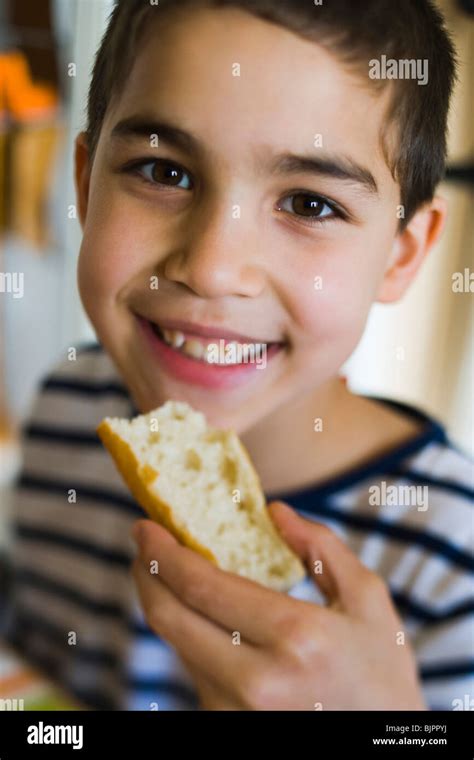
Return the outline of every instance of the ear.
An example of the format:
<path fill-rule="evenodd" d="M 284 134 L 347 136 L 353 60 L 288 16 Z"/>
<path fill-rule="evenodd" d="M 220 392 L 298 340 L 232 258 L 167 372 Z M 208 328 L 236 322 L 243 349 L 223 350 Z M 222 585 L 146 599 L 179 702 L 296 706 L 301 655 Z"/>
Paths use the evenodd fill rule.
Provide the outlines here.
<path fill-rule="evenodd" d="M 90 176 L 91 169 L 89 151 L 85 132 L 80 132 L 77 136 L 75 142 L 75 154 L 74 158 L 75 164 L 75 179 L 76 197 L 80 223 L 83 229 L 87 213 L 89 192 Z"/>
<path fill-rule="evenodd" d="M 376 300 L 381 303 L 396 302 L 403 296 L 414 279 L 425 257 L 437 242 L 443 231 L 447 215 L 447 202 L 443 198 L 435 197 L 432 201 L 417 211 L 404 230 L 397 235 Z"/>

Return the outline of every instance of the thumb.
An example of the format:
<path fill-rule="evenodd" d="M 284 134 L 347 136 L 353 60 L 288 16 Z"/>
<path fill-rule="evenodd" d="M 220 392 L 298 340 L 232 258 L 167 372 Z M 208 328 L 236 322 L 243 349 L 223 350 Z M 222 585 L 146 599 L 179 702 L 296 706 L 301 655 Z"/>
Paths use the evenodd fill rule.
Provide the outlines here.
<path fill-rule="evenodd" d="M 331 604 L 338 602 L 338 606 L 349 607 L 360 578 L 366 571 L 359 559 L 352 553 L 331 529 L 324 525 L 301 517 L 284 502 L 274 502 L 268 506 L 270 514 L 281 536 L 306 565 L 316 586 L 320 588 Z"/>

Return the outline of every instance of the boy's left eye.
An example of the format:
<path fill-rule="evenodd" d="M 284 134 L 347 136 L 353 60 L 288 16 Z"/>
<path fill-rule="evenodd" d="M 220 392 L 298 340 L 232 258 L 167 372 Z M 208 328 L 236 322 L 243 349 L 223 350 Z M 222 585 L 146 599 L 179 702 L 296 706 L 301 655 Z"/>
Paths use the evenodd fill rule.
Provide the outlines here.
<path fill-rule="evenodd" d="M 134 165 L 132 168 L 136 172 L 147 182 L 153 185 L 164 185 L 181 189 L 189 190 L 193 188 L 193 183 L 189 174 L 177 164 L 163 159 L 156 160 L 144 161 Z"/>
<path fill-rule="evenodd" d="M 342 209 L 335 203 L 320 195 L 304 191 L 294 191 L 281 201 L 277 207 L 278 211 L 284 211 L 289 213 L 293 216 L 299 217 L 309 225 L 320 225 L 332 219 L 343 219 L 347 218 Z M 145 159 L 125 165 L 122 171 L 131 172 L 137 175 L 148 184 L 159 188 L 160 186 L 171 187 L 188 191 L 194 189 L 194 183 L 190 174 L 176 162 L 165 159 Z"/>
<path fill-rule="evenodd" d="M 300 216 L 307 219 L 309 223 L 316 224 L 332 218 L 341 218 L 342 214 L 333 203 L 321 196 L 309 193 L 300 192 L 294 193 L 286 197 L 278 206 L 278 210 L 287 211 L 293 215 Z"/>

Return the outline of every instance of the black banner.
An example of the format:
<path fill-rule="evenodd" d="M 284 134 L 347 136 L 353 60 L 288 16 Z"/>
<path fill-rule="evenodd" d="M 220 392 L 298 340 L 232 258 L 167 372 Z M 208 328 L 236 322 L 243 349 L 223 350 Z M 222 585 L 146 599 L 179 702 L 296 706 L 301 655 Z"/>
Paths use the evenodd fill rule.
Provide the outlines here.
<path fill-rule="evenodd" d="M 471 712 L 316 712 L 312 713 L 200 712 L 19 712 L 0 712 L 0 760 L 16 760 L 25 756 L 43 758 L 95 757 L 100 750 L 109 756 L 134 757 L 176 749 L 181 754 L 186 750 L 224 757 L 237 751 L 245 752 L 244 758 L 255 749 L 256 740 L 260 739 L 267 758 L 272 749 L 292 748 L 292 753 L 301 752 L 320 758 L 327 758 L 340 751 L 350 752 L 350 757 L 397 757 L 404 753 L 406 757 L 472 759 L 474 752 Z"/>

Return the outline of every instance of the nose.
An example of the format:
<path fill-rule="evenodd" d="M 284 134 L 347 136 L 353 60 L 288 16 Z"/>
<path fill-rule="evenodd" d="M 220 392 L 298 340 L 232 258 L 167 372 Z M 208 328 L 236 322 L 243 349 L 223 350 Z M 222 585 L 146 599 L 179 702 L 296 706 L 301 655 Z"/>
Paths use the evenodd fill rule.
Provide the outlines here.
<path fill-rule="evenodd" d="M 265 284 L 265 277 L 259 253 L 255 248 L 255 233 L 250 231 L 248 221 L 244 222 L 242 218 L 233 218 L 238 216 L 236 208 L 230 202 L 222 200 L 211 207 L 209 203 L 206 209 L 194 210 L 192 219 L 186 220 L 186 239 L 176 251 L 169 255 L 164 264 L 164 275 L 166 279 L 184 285 L 202 298 L 216 298 L 230 296 L 257 297 L 262 291 Z"/>

